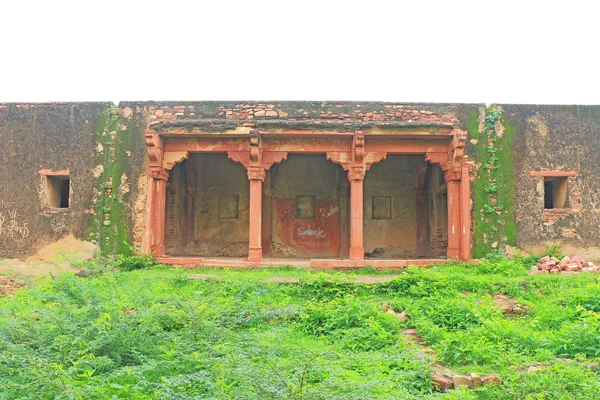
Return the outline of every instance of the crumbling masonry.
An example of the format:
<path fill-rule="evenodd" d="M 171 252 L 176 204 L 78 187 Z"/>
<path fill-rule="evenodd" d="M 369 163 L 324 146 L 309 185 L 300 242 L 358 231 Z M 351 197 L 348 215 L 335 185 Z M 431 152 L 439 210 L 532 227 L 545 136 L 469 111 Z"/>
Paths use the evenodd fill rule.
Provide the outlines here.
<path fill-rule="evenodd" d="M 97 243 L 104 253 L 129 252 L 130 245 L 167 263 L 201 265 L 310 265 L 314 267 L 397 267 L 480 257 L 494 251 L 533 250 L 557 241 L 590 259 L 600 258 L 600 171 L 592 159 L 599 147 L 600 107 L 451 104 L 409 104 L 318 102 L 126 102 L 117 106 L 108 103 L 0 104 L 0 257 L 24 257 L 68 234 Z"/>

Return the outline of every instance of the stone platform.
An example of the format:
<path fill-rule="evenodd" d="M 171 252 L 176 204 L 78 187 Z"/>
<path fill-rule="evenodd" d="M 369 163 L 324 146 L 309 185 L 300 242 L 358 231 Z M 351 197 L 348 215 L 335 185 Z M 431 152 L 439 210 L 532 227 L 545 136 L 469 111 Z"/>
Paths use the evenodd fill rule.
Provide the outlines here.
<path fill-rule="evenodd" d="M 290 266 L 302 268 L 337 270 L 348 270 L 369 267 L 380 269 L 401 269 L 410 266 L 426 266 L 434 264 L 445 264 L 449 259 L 408 259 L 404 260 L 378 259 L 354 260 L 344 259 L 298 259 L 266 258 L 259 262 L 251 262 L 244 258 L 239 258 L 217 257 L 213 258 L 185 257 L 158 257 L 157 260 L 164 264 L 181 266 L 187 268 L 217 267 L 228 268 L 264 268 Z"/>

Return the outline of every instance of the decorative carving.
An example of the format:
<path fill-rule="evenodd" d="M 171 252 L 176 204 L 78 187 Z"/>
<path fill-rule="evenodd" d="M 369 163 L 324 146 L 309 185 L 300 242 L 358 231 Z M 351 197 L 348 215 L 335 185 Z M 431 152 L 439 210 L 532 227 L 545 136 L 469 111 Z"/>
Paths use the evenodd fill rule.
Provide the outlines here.
<path fill-rule="evenodd" d="M 381 161 L 387 157 L 387 152 L 365 152 L 365 141 L 364 134 L 358 130 L 353 137 L 353 148 L 352 153 L 346 152 L 327 152 L 326 155 L 327 159 L 341 166 L 348 171 L 348 176 L 349 180 L 360 180 L 364 179 L 365 173 L 373 164 Z"/>
<path fill-rule="evenodd" d="M 249 141 L 250 139 L 250 165 L 256 167 L 260 166 L 261 162 L 261 158 L 260 139 L 259 131 L 255 129 L 250 131 Z"/>
<path fill-rule="evenodd" d="M 326 158 L 329 160 L 334 163 L 342 166 L 344 170 L 348 170 L 349 169 L 350 159 L 350 153 L 348 152 L 326 152 Z"/>
<path fill-rule="evenodd" d="M 188 158 L 190 152 L 184 151 L 180 151 L 176 152 L 164 152 L 163 159 L 163 165 L 162 165 L 165 169 L 170 170 L 177 164 L 182 162 Z"/>
<path fill-rule="evenodd" d="M 262 166 L 267 170 L 271 168 L 271 166 L 284 160 L 287 159 L 288 152 L 280 151 L 269 151 L 262 153 Z"/>
<path fill-rule="evenodd" d="M 264 180 L 265 171 L 271 168 L 275 164 L 287 159 L 288 152 L 283 151 L 263 152 L 261 148 L 261 142 L 260 135 L 258 130 L 252 129 L 249 137 L 250 145 L 250 151 L 228 151 L 227 153 L 229 158 L 236 162 L 240 163 L 246 167 L 249 179 L 257 179 Z"/>
<path fill-rule="evenodd" d="M 150 167 L 162 167 L 164 154 L 163 149 L 163 141 L 159 134 L 155 131 L 151 130 L 145 130 L 145 136 Z"/>
<path fill-rule="evenodd" d="M 365 156 L 364 142 L 365 140 L 363 132 L 357 131 L 354 136 L 353 141 L 353 165 L 364 165 L 364 154 Z"/>
<path fill-rule="evenodd" d="M 459 129 L 453 129 L 451 132 L 455 135 L 449 149 L 449 157 L 451 165 L 451 170 L 452 180 L 461 180 L 461 165 L 465 150 L 465 147 L 467 139 L 467 132 L 463 130 Z"/>
<path fill-rule="evenodd" d="M 241 163 L 247 170 L 250 166 L 250 152 L 248 151 L 228 151 L 227 154 L 229 158 L 235 162 Z"/>
<path fill-rule="evenodd" d="M 447 171 L 449 169 L 448 154 L 439 152 L 440 153 L 426 153 L 425 156 L 425 160 L 431 164 L 438 164 L 443 171 Z"/>
<path fill-rule="evenodd" d="M 149 175 L 155 179 L 160 180 L 168 181 L 169 176 L 169 172 L 167 169 L 160 167 L 150 167 L 149 170 Z"/>
<path fill-rule="evenodd" d="M 360 166 L 352 166 L 348 171 L 348 178 L 350 181 L 357 180 L 363 180 L 365 176 L 366 171 L 364 167 Z"/>
<path fill-rule="evenodd" d="M 250 166 L 248 169 L 248 178 L 251 180 L 255 179 L 259 179 L 264 182 L 265 174 L 265 169 L 259 166 Z"/>
<path fill-rule="evenodd" d="M 453 129 L 451 132 L 455 135 L 454 136 L 447 153 L 426 153 L 425 160 L 433 164 L 439 164 L 441 168 L 445 173 L 444 175 L 447 182 L 450 181 L 460 180 L 462 176 L 461 173 L 461 165 L 464 154 L 466 141 L 467 141 L 467 132 L 460 129 Z"/>
<path fill-rule="evenodd" d="M 367 152 L 369 153 L 365 153 L 364 162 L 366 169 L 369 170 L 372 164 L 378 163 L 379 162 L 383 160 L 387 157 L 387 153 L 385 152 Z"/>

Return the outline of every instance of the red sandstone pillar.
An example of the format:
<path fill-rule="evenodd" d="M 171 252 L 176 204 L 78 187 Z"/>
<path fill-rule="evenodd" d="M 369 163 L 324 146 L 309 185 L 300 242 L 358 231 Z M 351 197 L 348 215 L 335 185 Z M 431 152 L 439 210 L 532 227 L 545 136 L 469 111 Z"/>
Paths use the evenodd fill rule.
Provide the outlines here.
<path fill-rule="evenodd" d="M 272 194 L 273 190 L 271 184 L 271 171 L 266 169 L 265 174 L 265 179 L 263 183 L 262 212 L 262 237 L 261 241 L 262 245 L 262 252 L 263 256 L 268 255 L 270 248 L 272 213 Z"/>
<path fill-rule="evenodd" d="M 364 254 L 363 229 L 364 224 L 363 217 L 363 204 L 364 200 L 363 196 L 363 188 L 365 172 L 362 167 L 352 167 L 348 172 L 348 177 L 350 181 L 350 241 L 349 258 L 352 260 L 364 260 Z"/>
<path fill-rule="evenodd" d="M 250 200 L 249 233 L 249 248 L 248 261 L 253 262 L 262 262 L 262 238 L 261 234 L 262 216 L 262 185 L 266 171 L 262 167 L 250 166 L 248 169 L 248 176 L 250 180 Z"/>
<path fill-rule="evenodd" d="M 154 186 L 154 178 L 149 174 L 147 181 L 146 212 L 145 231 L 143 237 L 143 253 L 148 255 L 152 255 L 153 234 L 152 236 L 153 226 L 153 212 Z"/>
<path fill-rule="evenodd" d="M 460 246 L 460 258 L 462 261 L 466 261 L 470 258 L 471 234 L 471 218 L 470 195 L 470 185 L 468 169 L 466 163 L 463 163 L 461 167 L 460 196 L 461 229 Z"/>
<path fill-rule="evenodd" d="M 461 212 L 460 203 L 460 180 L 447 180 L 448 222 L 448 244 L 447 255 L 448 259 L 454 259 L 459 256 L 460 250 L 461 226 L 461 220 L 460 216 Z"/>
<path fill-rule="evenodd" d="M 151 205 L 152 224 L 150 238 L 151 236 L 151 245 L 150 249 L 156 258 L 164 255 L 165 251 L 164 239 L 165 237 L 165 224 L 166 202 L 166 187 L 169 174 L 167 169 L 158 167 L 151 167 L 150 171 L 153 181 L 153 189 Z"/>
<path fill-rule="evenodd" d="M 349 212 L 350 190 L 350 184 L 349 180 L 341 179 L 339 191 L 340 219 L 339 223 L 340 223 L 339 251 L 338 256 L 341 258 L 349 258 Z"/>

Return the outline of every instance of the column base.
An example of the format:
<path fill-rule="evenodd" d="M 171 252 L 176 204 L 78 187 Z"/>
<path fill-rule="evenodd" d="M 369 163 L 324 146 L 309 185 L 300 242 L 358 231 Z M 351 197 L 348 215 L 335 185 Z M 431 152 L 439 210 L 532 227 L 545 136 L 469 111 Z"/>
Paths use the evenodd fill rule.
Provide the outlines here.
<path fill-rule="evenodd" d="M 262 260 L 262 247 L 260 246 L 258 247 L 251 247 L 249 248 L 248 261 L 251 262 L 261 262 Z"/>
<path fill-rule="evenodd" d="M 350 247 L 349 252 L 349 259 L 354 260 L 363 260 L 364 258 L 364 248 L 362 247 Z"/>
<path fill-rule="evenodd" d="M 447 252 L 447 258 L 450 260 L 454 260 L 459 257 L 460 252 L 460 248 L 458 247 L 448 247 Z"/>
<path fill-rule="evenodd" d="M 164 255 L 165 251 L 165 245 L 155 245 L 151 246 L 151 252 L 154 257 L 159 257 Z"/>

